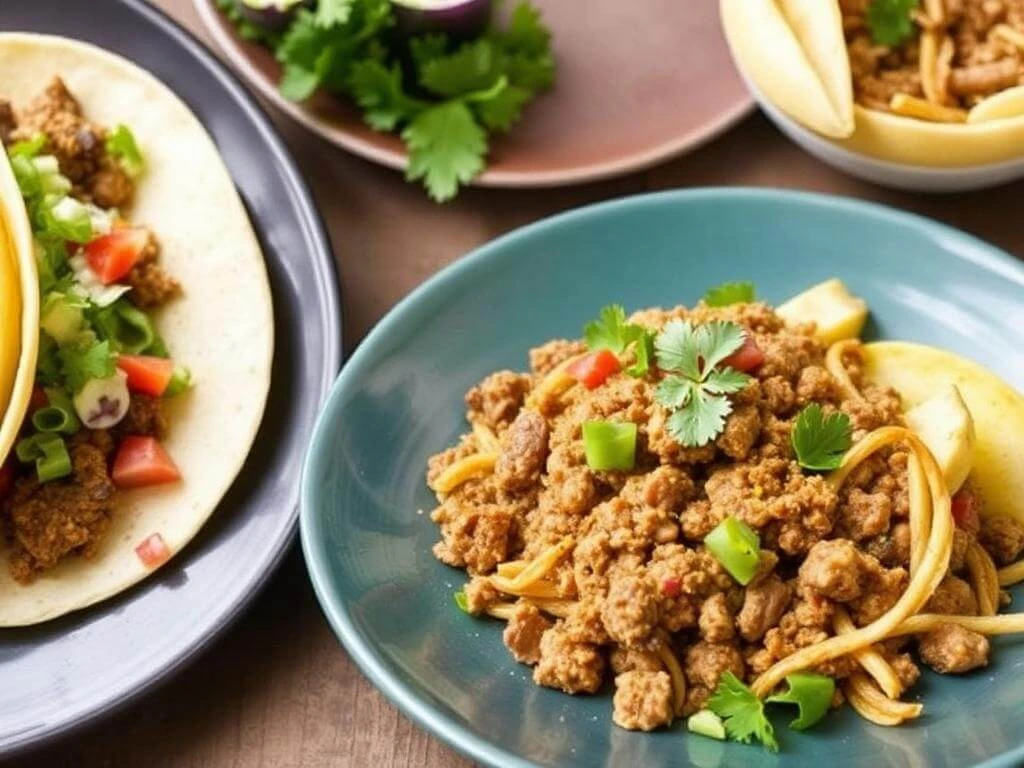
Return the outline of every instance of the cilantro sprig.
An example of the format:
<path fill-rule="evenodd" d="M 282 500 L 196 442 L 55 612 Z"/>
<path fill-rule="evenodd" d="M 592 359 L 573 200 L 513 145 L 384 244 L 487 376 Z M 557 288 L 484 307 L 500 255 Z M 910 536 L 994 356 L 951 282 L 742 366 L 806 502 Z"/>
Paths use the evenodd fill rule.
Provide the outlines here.
<path fill-rule="evenodd" d="M 707 444 L 723 431 L 726 417 L 732 412 L 732 403 L 725 396 L 745 389 L 751 377 L 729 367 L 717 367 L 744 344 L 745 336 L 743 329 L 735 323 L 718 321 L 696 326 L 687 321 L 675 320 L 665 326 L 654 342 L 659 368 L 674 373 L 662 381 L 655 393 L 656 401 L 671 412 L 667 425 L 669 433 L 684 446 L 699 447 Z"/>
<path fill-rule="evenodd" d="M 525 106 L 554 82 L 555 65 L 550 46 L 550 34 L 537 9 L 526 0 L 513 7 L 504 24 L 494 24 L 477 38 L 459 43 L 436 33 L 402 41 L 393 31 L 396 22 L 391 0 L 320 0 L 312 7 L 301 6 L 284 32 L 262 31 L 234 9 L 234 0 L 216 0 L 244 37 L 260 40 L 273 49 L 284 70 L 279 88 L 288 99 L 302 102 L 320 87 L 351 99 L 362 110 L 364 120 L 373 130 L 399 133 L 408 150 L 407 180 L 421 180 L 431 197 L 440 203 L 449 200 L 484 169 L 490 134 L 508 132 L 520 118 Z"/>
<path fill-rule="evenodd" d="M 722 307 L 740 303 L 750 303 L 756 299 L 756 290 L 753 282 L 728 282 L 709 289 L 705 294 L 703 298 L 704 303 L 710 307 Z"/>
<path fill-rule="evenodd" d="M 584 329 L 584 338 L 588 347 L 592 351 L 607 349 L 617 355 L 622 355 L 631 347 L 636 361 L 624 370 L 629 376 L 638 377 L 646 376 L 653 351 L 655 334 L 643 325 L 627 323 L 625 309 L 620 305 L 609 305 L 601 309 L 598 319 L 587 324 Z"/>
<path fill-rule="evenodd" d="M 866 11 L 866 20 L 873 42 L 877 44 L 892 47 L 898 46 L 912 37 L 915 29 L 911 14 L 914 9 L 918 7 L 920 0 L 872 0 Z"/>
<path fill-rule="evenodd" d="M 811 471 L 830 471 L 838 468 L 852 443 L 852 430 L 849 416 L 840 412 L 834 412 L 826 417 L 820 405 L 812 402 L 800 412 L 794 424 L 791 435 L 791 441 L 800 466 Z"/>
<path fill-rule="evenodd" d="M 750 744 L 755 739 L 773 752 L 779 752 L 779 746 L 774 733 L 774 727 L 765 715 L 763 702 L 741 681 L 730 671 L 726 671 L 721 677 L 717 688 L 706 704 L 709 709 L 723 719 L 727 735 L 732 740 Z"/>

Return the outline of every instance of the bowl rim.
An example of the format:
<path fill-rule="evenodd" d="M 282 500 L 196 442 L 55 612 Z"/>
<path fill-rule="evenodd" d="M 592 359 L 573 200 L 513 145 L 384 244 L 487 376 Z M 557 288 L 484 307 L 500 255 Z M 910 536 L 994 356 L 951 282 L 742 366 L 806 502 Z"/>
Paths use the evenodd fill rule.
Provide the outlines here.
<path fill-rule="evenodd" d="M 347 391 L 358 386 L 378 344 L 398 329 L 424 299 L 446 286 L 470 280 L 500 259 L 506 247 L 520 239 L 541 235 L 563 226 L 667 201 L 681 205 L 709 201 L 762 205 L 776 203 L 805 208 L 839 211 L 847 215 L 882 220 L 912 229 L 919 233 L 968 247 L 958 250 L 956 256 L 1006 276 L 1024 286 L 1024 264 L 1009 253 L 973 235 L 927 217 L 874 202 L 812 192 L 746 187 L 700 187 L 627 196 L 579 207 L 518 228 L 485 243 L 433 275 L 394 306 L 370 332 L 345 364 L 315 425 L 303 466 L 300 506 L 300 539 L 305 562 L 314 591 L 330 627 L 359 669 L 386 698 L 417 725 L 462 754 L 493 768 L 535 768 L 536 764 L 497 745 L 478 734 L 440 706 L 419 695 L 412 684 L 406 683 L 371 642 L 365 639 L 330 578 L 322 528 L 325 522 L 321 494 L 313 478 L 320 477 L 331 461 L 320 448 L 344 410 Z M 984 762 L 985 768 L 1009 768 L 1024 759 L 1024 736 L 1019 745 Z"/>

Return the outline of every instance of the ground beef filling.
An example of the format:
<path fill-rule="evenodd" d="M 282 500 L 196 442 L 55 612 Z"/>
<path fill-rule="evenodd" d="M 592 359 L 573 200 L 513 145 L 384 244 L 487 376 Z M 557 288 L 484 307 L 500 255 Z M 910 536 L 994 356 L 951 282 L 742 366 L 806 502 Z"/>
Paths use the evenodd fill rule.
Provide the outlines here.
<path fill-rule="evenodd" d="M 161 399 L 133 394 L 127 417 L 110 432 L 83 430 L 68 442 L 74 472 L 68 478 L 43 484 L 37 483 L 33 467 L 27 467 L 15 481 L 13 491 L 5 498 L 0 497 L 0 515 L 13 550 L 9 565 L 13 577 L 25 585 L 69 555 L 94 556 L 115 511 L 116 490 L 110 478 L 110 465 L 121 440 L 130 435 L 164 437 L 168 427 Z M 134 195 L 134 182 L 106 150 L 107 129 L 90 121 L 62 80 L 55 77 L 40 95 L 21 109 L 0 99 L 0 141 L 5 143 L 32 139 L 41 133 L 46 135 L 45 153 L 56 156 L 62 173 L 73 183 L 72 196 L 106 209 L 117 208 L 123 216 Z M 159 265 L 160 245 L 152 233 L 140 260 L 126 279 L 129 300 L 142 309 L 155 309 L 181 294 L 181 286 Z"/>
<path fill-rule="evenodd" d="M 442 530 L 435 552 L 442 561 L 476 574 L 465 590 L 469 611 L 480 615 L 500 601 L 509 601 L 485 579 L 503 561 L 528 560 L 569 535 L 576 544 L 550 577 L 569 612 L 551 613 L 524 597 L 516 602 L 503 638 L 516 660 L 534 667 L 534 682 L 575 694 L 596 692 L 607 676 L 614 681 L 614 722 L 627 729 L 651 730 L 703 707 L 726 670 L 749 682 L 780 659 L 831 636 L 836 606 L 842 605 L 859 627 L 877 619 L 896 602 L 908 584 L 909 551 L 907 454 L 899 449 L 875 456 L 853 473 L 838 494 L 818 475 L 802 472 L 793 457 L 790 435 L 794 418 L 809 401 L 849 414 L 858 439 L 879 426 L 899 423 L 900 401 L 894 392 L 864 385 L 857 349 L 846 360 L 850 376 L 862 389 L 864 400 L 848 401 L 824 365 L 825 349 L 804 329 L 789 328 L 764 304 L 714 308 L 647 310 L 631 318 L 656 329 L 675 317 L 699 323 L 717 319 L 740 323 L 766 355 L 748 388 L 737 395 L 723 435 L 707 448 L 683 448 L 665 433 L 665 411 L 655 402 L 656 372 L 638 380 L 619 372 L 593 390 L 575 386 L 557 398 L 525 405 L 542 376 L 583 349 L 578 342 L 556 340 L 530 352 L 531 373 L 499 372 L 472 389 L 466 397 L 469 419 L 493 429 L 501 446 L 495 471 L 453 489 L 431 514 Z M 587 468 L 579 426 L 590 419 L 628 421 L 638 425 L 636 468 L 631 472 L 596 472 Z M 760 534 L 763 560 L 748 586 L 738 585 L 703 546 L 702 539 L 727 515 L 736 516 Z M 987 663 L 988 644 L 985 638 L 949 625 L 918 639 L 920 658 L 939 672 L 962 672 Z M 979 612 L 963 559 L 973 533 L 958 530 L 950 571 L 927 610 L 974 615 Z M 1024 527 L 1007 517 L 984 522 L 979 540 L 1000 564 L 1016 559 L 1024 547 Z M 920 672 L 909 654 L 915 638 L 887 642 L 883 651 L 902 680 L 911 685 Z M 683 666 L 686 690 L 683 706 L 675 712 L 671 679 L 656 650 L 666 640 Z M 469 433 L 458 446 L 430 459 L 429 480 L 459 459 L 482 450 Z M 857 669 L 853 660 L 841 657 L 817 670 L 841 680 Z"/>

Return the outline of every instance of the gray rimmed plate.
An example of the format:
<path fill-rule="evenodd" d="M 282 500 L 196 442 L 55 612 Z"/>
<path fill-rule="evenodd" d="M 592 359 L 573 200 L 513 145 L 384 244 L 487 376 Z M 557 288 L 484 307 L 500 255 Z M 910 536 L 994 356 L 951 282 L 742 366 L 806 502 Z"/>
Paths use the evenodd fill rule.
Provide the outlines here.
<path fill-rule="evenodd" d="M 232 621 L 271 574 L 295 530 L 299 467 L 315 418 L 341 360 L 341 324 L 336 273 L 329 242 L 308 191 L 280 138 L 244 88 L 190 34 L 140 0 L 1 0 L 0 29 L 59 34 L 91 42 L 132 59 L 168 84 L 196 112 L 216 141 L 246 204 L 264 249 L 273 290 L 277 342 L 270 395 L 261 430 L 242 473 L 200 536 L 168 566 L 138 587 L 95 607 L 37 627 L 0 631 L 0 753 L 9 754 L 91 720 L 132 699 L 189 661 Z"/>

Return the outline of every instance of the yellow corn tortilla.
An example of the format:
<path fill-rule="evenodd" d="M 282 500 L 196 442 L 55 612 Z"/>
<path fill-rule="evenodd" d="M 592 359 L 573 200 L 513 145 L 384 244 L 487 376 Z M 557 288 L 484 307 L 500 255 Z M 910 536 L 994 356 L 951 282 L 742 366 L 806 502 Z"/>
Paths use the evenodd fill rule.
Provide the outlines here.
<path fill-rule="evenodd" d="M 269 387 L 273 344 L 273 316 L 268 280 L 261 250 L 231 178 L 211 138 L 193 114 L 166 86 L 132 63 L 90 45 L 57 37 L 4 32 L 0 37 L 0 96 L 24 105 L 55 76 L 63 78 L 89 118 L 110 128 L 124 122 L 133 132 L 146 159 L 146 173 L 139 181 L 129 220 L 151 227 L 162 244 L 162 264 L 183 284 L 185 294 L 155 315 L 156 324 L 176 361 L 191 368 L 196 384 L 190 392 L 168 401 L 169 437 L 163 444 L 183 473 L 182 483 L 119 493 L 117 510 L 95 558 L 70 557 L 26 587 L 15 582 L 8 573 L 6 550 L 0 551 L 0 627 L 33 624 L 98 602 L 135 584 L 151 573 L 133 550 L 150 535 L 158 532 L 173 556 L 183 549 L 213 512 L 244 463 L 260 425 Z M 37 344 L 38 317 L 30 338 Z"/>

